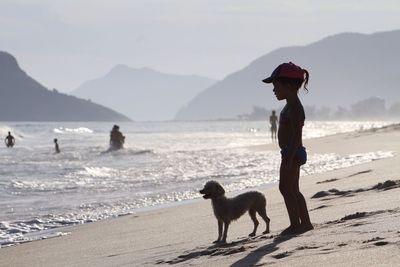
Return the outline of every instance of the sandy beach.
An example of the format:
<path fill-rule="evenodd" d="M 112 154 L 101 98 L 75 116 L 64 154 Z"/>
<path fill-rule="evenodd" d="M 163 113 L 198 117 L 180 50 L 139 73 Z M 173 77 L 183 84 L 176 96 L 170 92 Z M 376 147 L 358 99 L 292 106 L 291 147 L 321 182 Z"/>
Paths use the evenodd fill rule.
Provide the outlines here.
<path fill-rule="evenodd" d="M 264 226 L 261 222 L 257 237 L 247 238 L 252 229 L 252 223 L 248 215 L 244 215 L 237 221 L 231 224 L 226 245 L 216 246 L 212 243 L 217 238 L 217 224 L 212 212 L 210 201 L 201 199 L 185 203 L 98 222 L 59 230 L 69 234 L 64 236 L 26 243 L 0 249 L 0 266 L 187 266 L 266 266 L 271 265 L 282 266 L 394 266 L 400 263 L 400 163 L 399 157 L 400 147 L 400 125 L 395 125 L 378 129 L 342 134 L 307 140 L 303 141 L 310 154 L 335 153 L 343 156 L 352 154 L 382 151 L 395 153 L 393 157 L 319 174 L 301 176 L 300 186 L 307 202 L 315 229 L 297 236 L 281 237 L 277 235 L 289 224 L 285 206 L 277 185 L 265 188 L 257 188 L 267 196 L 267 212 L 271 220 L 271 234 L 261 235 Z M 256 151 L 279 150 L 275 144 L 248 148 Z M 229 193 L 229 197 L 238 193 Z"/>

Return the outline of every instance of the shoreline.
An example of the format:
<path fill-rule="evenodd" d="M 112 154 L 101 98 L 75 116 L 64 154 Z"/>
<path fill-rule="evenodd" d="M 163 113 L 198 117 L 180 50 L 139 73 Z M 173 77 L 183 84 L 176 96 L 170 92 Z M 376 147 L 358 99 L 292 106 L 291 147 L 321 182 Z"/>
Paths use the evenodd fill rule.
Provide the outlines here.
<path fill-rule="evenodd" d="M 266 194 L 268 203 L 267 212 L 271 220 L 271 234 L 248 239 L 247 234 L 251 227 L 250 219 L 245 215 L 232 225 L 228 233 L 228 246 L 216 247 L 210 243 L 216 238 L 216 222 L 209 202 L 198 198 L 173 204 L 171 207 L 164 207 L 86 224 L 71 226 L 69 235 L 0 248 L 0 265 L 62 266 L 75 265 L 119 266 L 128 264 L 136 266 L 173 265 L 178 266 L 192 264 L 203 266 L 217 265 L 222 266 L 249 266 L 249 264 L 308 265 L 322 264 L 335 265 L 343 264 L 341 259 L 346 258 L 346 263 L 358 265 L 376 263 L 387 265 L 399 262 L 398 249 L 400 242 L 400 234 L 397 221 L 400 216 L 397 203 L 400 199 L 398 187 L 380 191 L 369 188 L 389 180 L 398 181 L 400 170 L 398 165 L 400 146 L 400 132 L 398 124 L 381 130 L 346 133 L 332 136 L 304 140 L 305 144 L 313 154 L 321 151 L 347 154 L 373 151 L 375 147 L 385 151 L 390 150 L 396 152 L 392 157 L 322 173 L 302 176 L 300 182 L 302 191 L 305 195 L 315 229 L 300 236 L 287 240 L 278 240 L 276 234 L 289 224 L 282 199 L 276 185 L 269 185 L 270 188 L 256 187 Z M 321 198 L 311 198 L 318 192 L 328 192 L 331 188 L 343 193 L 349 191 L 346 196 L 332 194 Z M 256 147 L 261 150 L 266 147 Z M 369 190 L 356 192 L 361 189 Z"/>
<path fill-rule="evenodd" d="M 203 200 L 199 193 L 199 197 L 191 199 L 186 199 L 179 201 L 172 202 L 151 206 L 143 207 L 136 209 L 130 213 L 120 214 L 115 216 L 111 216 L 107 218 L 95 221 L 69 225 L 32 232 L 27 233 L 28 238 L 29 237 L 33 239 L 29 240 L 25 240 L 20 242 L 12 243 L 6 243 L 0 246 L 0 250 L 6 248 L 13 246 L 55 238 L 70 234 L 71 229 L 81 226 L 85 225 L 89 225 L 105 221 L 112 220 L 127 216 L 137 216 L 148 213 L 155 212 L 166 209 L 178 208 L 184 205 L 189 205 L 203 201 Z M 271 182 L 273 183 L 264 184 L 259 186 L 251 187 L 244 189 L 227 192 L 228 195 L 235 194 L 239 194 L 244 192 L 248 190 L 259 190 L 263 191 L 277 185 L 277 182 Z"/>
<path fill-rule="evenodd" d="M 116 215 L 112 215 L 106 218 L 95 221 L 69 225 L 27 233 L 25 236 L 32 239 L 30 240 L 23 240 L 19 242 L 11 243 L 4 243 L 0 248 L 3 248 L 15 245 L 43 240 L 62 236 L 68 233 L 69 229 L 77 226 L 100 222 L 106 220 L 116 219 L 124 216 L 137 215 L 148 212 L 177 207 L 203 200 L 199 194 L 199 197 L 155 205 L 151 206 L 141 207 L 130 212 Z M 363 130 L 357 130 L 352 132 L 338 133 L 321 137 L 317 137 L 304 140 L 306 144 L 310 139 L 312 142 L 322 140 L 339 137 L 350 134 L 374 133 L 388 129 L 400 129 L 400 124 L 392 124 L 375 128 L 370 128 Z M 243 193 L 244 191 L 251 190 L 259 190 L 264 191 L 277 185 L 278 181 L 272 182 L 237 190 L 227 192 L 227 195 L 231 195 Z M 272 151 L 279 150 L 278 143 L 269 143 L 262 145 L 255 145 L 244 147 L 250 151 L 265 151 L 267 150 Z M 303 177 L 313 174 L 303 173 Z M 323 173 L 328 172 L 333 170 L 326 170 L 321 172 Z M 340 167 L 337 169 L 347 168 L 347 166 Z M 355 166 L 364 163 L 357 163 L 352 166 Z M 316 173 L 321 173 L 317 171 Z M 47 234 L 50 233 L 50 236 Z"/>
<path fill-rule="evenodd" d="M 0 249 L 5 247 L 32 242 L 68 235 L 71 228 L 83 225 L 101 222 L 101 221 L 117 219 L 124 216 L 138 215 L 149 212 L 156 212 L 163 209 L 176 208 L 183 205 L 189 205 L 203 200 L 200 195 L 196 198 L 186 199 L 150 206 L 146 206 L 135 209 L 128 213 L 123 213 L 94 221 L 91 221 L 50 228 L 43 230 L 30 232 L 23 235 L 28 239 L 15 242 L 6 242 L 1 244 Z M 229 196 L 240 194 L 246 191 L 253 190 L 264 191 L 277 186 L 279 182 L 277 181 L 272 181 L 272 182 L 249 187 L 242 189 L 237 189 L 232 191 L 228 191 L 225 193 Z M 313 173 L 302 172 L 302 177 L 306 177 L 310 175 L 325 173 L 339 169 L 348 168 L 349 166 L 341 166 L 326 170 L 318 170 Z M 250 150 L 259 150 L 261 146 L 264 151 L 266 146 L 273 146 L 277 144 L 268 144 L 266 145 L 258 145 L 247 148 Z M 366 164 L 362 162 L 357 162 L 350 166 L 357 166 L 357 165 Z M 373 160 L 379 160 L 382 158 L 372 159 Z M 387 157 L 392 157 L 392 155 Z"/>

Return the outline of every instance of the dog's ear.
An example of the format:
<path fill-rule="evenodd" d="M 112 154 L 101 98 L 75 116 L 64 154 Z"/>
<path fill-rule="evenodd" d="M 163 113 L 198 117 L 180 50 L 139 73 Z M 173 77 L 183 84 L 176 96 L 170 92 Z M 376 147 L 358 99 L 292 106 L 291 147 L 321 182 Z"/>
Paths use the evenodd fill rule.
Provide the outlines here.
<path fill-rule="evenodd" d="M 217 184 L 217 194 L 220 195 L 224 195 L 225 193 L 225 191 L 223 187 L 219 184 Z"/>

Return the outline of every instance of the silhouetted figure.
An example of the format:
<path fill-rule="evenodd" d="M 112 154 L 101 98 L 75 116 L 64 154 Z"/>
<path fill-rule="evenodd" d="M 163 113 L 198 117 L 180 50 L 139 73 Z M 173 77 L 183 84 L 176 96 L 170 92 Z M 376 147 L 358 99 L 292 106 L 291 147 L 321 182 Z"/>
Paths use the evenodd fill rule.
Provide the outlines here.
<path fill-rule="evenodd" d="M 9 130 L 8 134 L 4 140 L 5 143 L 7 147 L 13 147 L 15 144 L 15 138 L 12 136 L 10 131 Z"/>
<path fill-rule="evenodd" d="M 272 141 L 276 140 L 277 138 L 277 126 L 278 116 L 277 118 L 276 113 L 274 109 L 272 112 L 272 114 L 269 118 L 270 123 L 271 127 L 270 126 L 271 133 L 271 137 Z"/>
<path fill-rule="evenodd" d="M 304 125 L 305 117 L 304 109 L 298 96 L 299 89 L 304 85 L 304 89 L 308 91 L 306 87 L 309 79 L 309 75 L 308 71 L 290 62 L 279 65 L 268 78 L 264 79 L 263 82 L 268 83 L 272 83 L 275 96 L 279 101 L 285 100 L 286 104 L 279 116 L 279 121 L 278 142 L 281 149 L 281 158 L 279 188 L 284 200 L 288 213 L 290 222 L 290 226 L 280 233 L 286 235 L 296 234 L 308 231 L 314 228 L 310 220 L 305 199 L 299 188 L 299 180 L 300 166 L 306 163 L 307 159 L 307 154 L 302 142 L 302 129 Z"/>
<path fill-rule="evenodd" d="M 119 127 L 118 125 L 114 125 L 110 133 L 110 149 L 113 150 L 117 150 L 123 148 L 123 145 L 125 141 L 125 136 L 119 131 Z"/>
<path fill-rule="evenodd" d="M 55 137 L 54 141 L 55 145 L 55 153 L 60 153 L 59 144 L 58 146 L 58 141 Z"/>

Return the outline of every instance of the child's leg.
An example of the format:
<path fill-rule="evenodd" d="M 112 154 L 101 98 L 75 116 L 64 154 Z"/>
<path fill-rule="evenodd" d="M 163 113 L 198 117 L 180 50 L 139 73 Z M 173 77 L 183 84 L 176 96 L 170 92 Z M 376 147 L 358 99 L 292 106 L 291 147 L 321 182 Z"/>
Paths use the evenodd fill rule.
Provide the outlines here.
<path fill-rule="evenodd" d="M 301 223 L 302 230 L 308 231 L 309 230 L 313 229 L 313 227 L 310 221 L 310 219 L 308 211 L 306 202 L 304 197 L 300 191 L 299 188 L 299 182 L 300 166 L 297 171 L 297 173 L 296 177 L 297 177 L 295 185 L 295 189 L 297 193 L 297 200 L 298 206 L 299 216 Z"/>
<path fill-rule="evenodd" d="M 298 168 L 297 164 L 293 164 L 289 167 L 287 164 L 281 163 L 280 172 L 280 178 L 279 187 L 280 191 L 284 198 L 285 204 L 288 212 L 290 223 L 290 231 L 294 232 L 300 228 L 299 211 L 297 200 L 297 193 L 294 189 L 296 188 L 296 168 Z"/>

